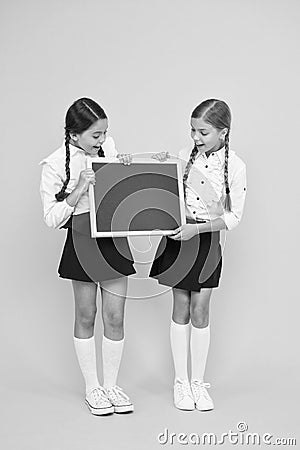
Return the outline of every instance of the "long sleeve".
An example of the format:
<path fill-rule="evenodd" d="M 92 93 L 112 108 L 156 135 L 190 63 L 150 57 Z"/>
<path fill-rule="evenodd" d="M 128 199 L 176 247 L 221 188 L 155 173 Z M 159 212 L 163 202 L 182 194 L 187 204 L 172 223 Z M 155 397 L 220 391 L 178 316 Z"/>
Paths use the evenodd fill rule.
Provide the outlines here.
<path fill-rule="evenodd" d="M 225 211 L 223 216 L 227 229 L 231 230 L 238 225 L 242 217 L 244 207 L 246 192 L 246 167 L 247 166 L 243 165 L 234 176 L 231 183 L 230 188 L 230 194 L 232 206 L 230 212 Z"/>
<path fill-rule="evenodd" d="M 55 197 L 55 194 L 59 192 L 62 186 L 63 182 L 61 178 L 50 164 L 43 164 L 40 187 L 40 191 L 43 207 L 43 211 L 44 219 L 46 223 L 49 227 L 55 228 L 59 228 L 70 216 L 74 212 L 74 207 L 71 207 L 66 201 L 58 202 Z"/>

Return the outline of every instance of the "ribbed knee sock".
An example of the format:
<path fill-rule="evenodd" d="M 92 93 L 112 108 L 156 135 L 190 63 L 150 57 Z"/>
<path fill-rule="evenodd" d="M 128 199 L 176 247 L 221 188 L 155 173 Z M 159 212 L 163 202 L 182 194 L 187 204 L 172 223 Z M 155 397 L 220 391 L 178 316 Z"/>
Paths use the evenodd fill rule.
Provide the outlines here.
<path fill-rule="evenodd" d="M 175 374 L 175 378 L 179 378 L 183 380 L 187 380 L 188 378 L 187 366 L 188 354 L 189 340 L 190 328 L 190 324 L 178 324 L 172 320 L 170 328 L 170 334 L 171 346 L 174 364 Z"/>
<path fill-rule="evenodd" d="M 104 377 L 103 385 L 105 388 L 115 386 L 117 383 L 117 378 L 119 370 L 122 354 L 123 353 L 124 339 L 117 341 L 108 339 L 103 335 L 102 348 L 103 370 L 103 379 Z"/>
<path fill-rule="evenodd" d="M 74 336 L 74 343 L 75 349 L 80 367 L 85 381 L 86 387 L 86 395 L 94 388 L 99 387 L 99 383 L 97 373 L 96 359 L 95 340 L 93 335 L 91 338 L 85 339 L 78 338 Z"/>
<path fill-rule="evenodd" d="M 190 345 L 191 351 L 191 379 L 203 381 L 210 341 L 210 325 L 204 328 L 197 328 L 192 325 L 191 330 L 191 341 Z"/>

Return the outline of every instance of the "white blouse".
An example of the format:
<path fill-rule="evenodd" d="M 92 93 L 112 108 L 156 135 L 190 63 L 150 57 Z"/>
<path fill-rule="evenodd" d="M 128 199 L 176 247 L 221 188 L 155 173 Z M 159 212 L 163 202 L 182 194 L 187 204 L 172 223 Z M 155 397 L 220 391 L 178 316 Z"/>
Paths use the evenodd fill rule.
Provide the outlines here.
<path fill-rule="evenodd" d="M 89 199 L 88 192 L 85 192 L 80 198 L 77 204 L 73 207 L 69 205 L 65 200 L 58 202 L 54 195 L 59 192 L 66 178 L 65 165 L 65 143 L 62 146 L 40 162 L 39 164 L 43 166 L 42 171 L 40 187 L 40 192 L 43 205 L 44 217 L 45 222 L 49 227 L 58 228 L 62 226 L 69 218 L 71 214 L 78 215 L 89 211 Z M 75 188 L 79 180 L 80 172 L 87 168 L 87 159 L 95 156 L 88 155 L 81 149 L 70 144 L 70 179 L 65 193 L 71 193 Z M 114 141 L 112 137 L 107 137 L 102 147 L 106 157 L 116 158 L 118 153 L 115 147 Z"/>
<path fill-rule="evenodd" d="M 191 168 L 186 184 L 186 216 L 197 219 L 212 220 L 219 217 L 223 219 L 228 230 L 232 229 L 240 222 L 243 211 L 246 193 L 246 167 L 244 162 L 238 157 L 234 151 L 229 150 L 228 169 L 228 179 L 232 206 L 230 212 L 224 210 L 225 195 L 224 169 L 225 155 L 225 149 L 224 147 L 218 151 L 212 153 L 207 157 L 205 153 L 198 154 Z M 186 149 L 179 152 L 178 156 L 182 163 L 183 174 L 192 149 Z"/>

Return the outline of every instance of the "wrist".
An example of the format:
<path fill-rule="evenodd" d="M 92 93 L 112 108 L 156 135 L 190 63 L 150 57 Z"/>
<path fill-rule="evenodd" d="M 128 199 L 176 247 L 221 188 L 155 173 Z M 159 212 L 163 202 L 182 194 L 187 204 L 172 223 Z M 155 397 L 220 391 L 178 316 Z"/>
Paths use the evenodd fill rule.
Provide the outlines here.
<path fill-rule="evenodd" d="M 192 224 L 194 231 L 194 235 L 200 234 L 199 233 L 198 224 Z"/>
<path fill-rule="evenodd" d="M 202 233 L 206 231 L 205 229 L 207 224 L 205 223 L 198 223 L 194 226 L 196 226 L 197 232 L 198 234 Z"/>
<path fill-rule="evenodd" d="M 80 197 L 87 189 L 87 187 L 83 185 L 77 185 L 73 191 L 76 194 Z"/>

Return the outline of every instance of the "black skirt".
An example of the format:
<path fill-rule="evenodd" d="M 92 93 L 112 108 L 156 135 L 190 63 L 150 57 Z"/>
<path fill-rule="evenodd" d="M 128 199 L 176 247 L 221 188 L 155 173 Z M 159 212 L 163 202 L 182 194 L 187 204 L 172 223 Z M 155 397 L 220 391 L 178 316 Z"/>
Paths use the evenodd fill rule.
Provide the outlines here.
<path fill-rule="evenodd" d="M 220 233 L 219 232 L 211 232 L 201 233 L 186 241 L 176 241 L 167 237 L 162 238 L 156 252 L 155 258 L 151 268 L 149 276 L 157 279 L 160 284 L 190 291 L 199 291 L 203 288 L 214 288 L 218 287 L 222 266 L 222 255 L 220 243 Z"/>
<path fill-rule="evenodd" d="M 99 282 L 118 278 L 136 273 L 133 264 L 133 258 L 126 237 L 120 237 L 114 238 L 110 237 L 98 238 L 91 238 L 90 233 L 89 213 L 85 213 L 77 216 L 72 216 L 66 224 L 61 228 L 67 228 L 67 236 L 59 265 L 58 272 L 61 278 L 90 282 Z"/>

